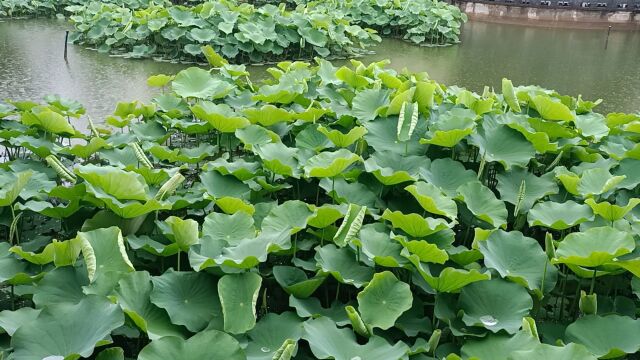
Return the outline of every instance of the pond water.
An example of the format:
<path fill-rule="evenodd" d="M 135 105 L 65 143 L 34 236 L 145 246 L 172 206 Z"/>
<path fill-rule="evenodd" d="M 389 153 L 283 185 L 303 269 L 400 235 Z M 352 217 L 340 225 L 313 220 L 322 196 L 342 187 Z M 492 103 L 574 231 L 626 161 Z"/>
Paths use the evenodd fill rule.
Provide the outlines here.
<path fill-rule="evenodd" d="M 475 22 L 465 24 L 461 45 L 438 48 L 419 47 L 397 40 L 386 40 L 375 49 L 376 54 L 364 57 L 364 61 L 375 61 L 387 58 L 391 59 L 391 66 L 397 69 L 408 68 L 414 71 L 426 71 L 435 79 L 445 84 L 455 84 L 479 92 L 485 85 L 494 86 L 499 91 L 501 77 L 508 77 L 516 84 L 535 84 L 575 96 L 582 94 L 585 99 L 603 98 L 605 103 L 598 108 L 601 112 L 640 112 L 640 32 L 612 31 L 605 51 L 606 29 L 567 29 Z M 0 22 L 0 99 L 39 99 L 48 94 L 56 94 L 81 101 L 95 120 L 100 121 L 113 110 L 117 101 L 141 100 L 146 102 L 153 97 L 157 90 L 147 87 L 145 78 L 156 73 L 172 74 L 189 65 L 113 57 L 69 44 L 67 62 L 63 61 L 64 31 L 71 27 L 63 20 L 34 19 L 30 20 L 11 20 Z"/>

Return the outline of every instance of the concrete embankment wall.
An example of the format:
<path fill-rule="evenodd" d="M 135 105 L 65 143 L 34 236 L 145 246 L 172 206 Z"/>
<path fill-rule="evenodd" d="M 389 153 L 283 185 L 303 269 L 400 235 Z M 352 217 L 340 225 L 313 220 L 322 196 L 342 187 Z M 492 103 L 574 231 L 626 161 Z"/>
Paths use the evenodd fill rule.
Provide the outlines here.
<path fill-rule="evenodd" d="M 456 4 L 472 19 L 485 20 L 492 20 L 508 22 L 517 22 L 526 20 L 528 25 L 534 22 L 540 22 L 542 25 L 557 22 L 590 25 L 604 25 L 609 24 L 616 28 L 624 28 L 640 30 L 640 12 L 626 11 L 594 10 L 565 9 L 559 8 L 545 8 L 520 6 L 474 2 L 460 2 Z"/>

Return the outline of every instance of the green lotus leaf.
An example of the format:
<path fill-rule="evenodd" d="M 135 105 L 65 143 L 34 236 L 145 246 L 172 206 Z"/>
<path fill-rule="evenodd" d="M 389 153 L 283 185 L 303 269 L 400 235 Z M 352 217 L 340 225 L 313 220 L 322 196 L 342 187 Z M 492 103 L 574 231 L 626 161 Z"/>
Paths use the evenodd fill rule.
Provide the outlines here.
<path fill-rule="evenodd" d="M 34 321 L 25 323 L 16 330 L 11 340 L 11 344 L 14 350 L 13 357 L 28 360 L 39 360 L 49 357 L 58 357 L 74 359 L 91 356 L 96 346 L 103 343 L 112 331 L 124 324 L 124 316 L 118 305 L 111 303 L 107 298 L 96 296 L 85 296 L 78 304 L 68 303 L 50 305 L 43 309 Z"/>
<path fill-rule="evenodd" d="M 412 300 L 413 299 L 409 285 L 399 280 L 388 270 L 383 272 L 374 274 L 373 278 L 361 292 L 357 296 L 359 306 L 357 306 L 364 322 L 371 327 L 377 327 L 385 330 L 393 327 L 397 319 L 406 311 L 411 308 Z"/>
<path fill-rule="evenodd" d="M 273 208 L 264 219 L 262 222 L 262 230 L 267 232 L 276 233 L 289 232 L 292 234 L 296 233 L 305 228 L 306 228 L 308 220 L 313 214 L 313 212 L 308 204 L 298 200 L 290 200 Z"/>
<path fill-rule="evenodd" d="M 574 122 L 576 127 L 584 137 L 592 137 L 597 143 L 604 137 L 608 135 L 610 130 L 606 125 L 604 116 L 600 114 L 596 113 L 586 113 L 588 114 L 577 115 Z"/>
<path fill-rule="evenodd" d="M 348 85 L 353 88 L 361 88 L 367 86 L 369 83 L 369 79 L 359 74 L 345 66 L 343 66 L 336 71 L 335 74 L 337 78 Z M 377 103 L 381 103 L 379 100 Z"/>
<path fill-rule="evenodd" d="M 248 126 L 251 123 L 246 118 L 238 115 L 232 108 L 225 104 L 218 104 L 208 101 L 201 101 L 191 107 L 193 114 L 198 118 L 206 121 L 217 130 L 223 133 L 233 133 L 237 130 Z"/>
<path fill-rule="evenodd" d="M 437 159 L 431 162 L 431 164 L 420 171 L 420 177 L 426 181 L 438 187 L 445 194 L 450 197 L 455 197 L 457 194 L 457 190 L 461 185 L 478 180 L 477 179 L 477 175 L 474 171 L 465 169 L 462 163 L 449 158 Z"/>
<path fill-rule="evenodd" d="M 510 203 L 517 207 L 521 213 L 527 213 L 533 206 L 536 201 L 548 195 L 557 194 L 559 189 L 555 181 L 553 173 L 547 173 L 539 177 L 522 168 L 516 167 L 509 171 L 496 176 L 498 181 L 497 188 L 500 193 L 501 199 Z M 524 192 L 520 193 L 521 188 Z"/>
<path fill-rule="evenodd" d="M 526 167 L 531 159 L 534 158 L 536 151 L 532 144 L 528 141 L 517 131 L 490 118 L 486 118 L 482 124 L 469 138 L 469 142 L 479 148 L 480 154 L 487 161 L 491 162 L 495 161 L 500 163 L 504 166 L 505 170 L 509 170 L 513 166 Z"/>
<path fill-rule="evenodd" d="M 411 87 L 407 89 L 403 87 L 397 91 L 393 94 L 391 102 L 386 112 L 386 115 L 399 115 L 406 103 L 411 103 L 414 97 L 416 91 L 415 87 Z M 402 123 L 402 120 L 398 121 Z M 411 114 L 413 111 L 410 111 Z M 408 118 L 411 119 L 411 117 Z"/>
<path fill-rule="evenodd" d="M 566 127 L 554 122 L 550 122 L 535 118 L 530 118 L 526 115 L 518 115 L 511 112 L 499 115 L 495 117 L 499 123 L 504 124 L 513 129 L 521 133 L 534 147 L 536 151 L 543 154 L 547 152 L 558 152 L 558 143 L 550 141 L 552 138 L 565 136 L 570 137 L 576 136 L 570 132 Z"/>
<path fill-rule="evenodd" d="M 42 138 L 38 138 L 31 136 L 23 135 L 18 136 L 14 136 L 9 139 L 9 143 L 14 146 L 19 146 L 28 149 L 41 158 L 45 158 L 52 154 L 58 153 L 62 149 L 59 145 L 46 139 Z"/>
<path fill-rule="evenodd" d="M 464 358 L 483 360 L 508 360 L 511 355 L 517 351 L 523 351 L 532 350 L 540 345 L 539 340 L 526 331 L 521 331 L 512 336 L 500 334 L 492 334 L 483 339 L 477 340 L 471 340 L 465 343 L 461 349 L 461 353 Z"/>
<path fill-rule="evenodd" d="M 583 204 L 579 204 L 571 200 L 562 203 L 558 203 L 549 201 L 536 204 L 528 213 L 528 221 L 530 226 L 542 226 L 556 230 L 565 230 L 584 222 L 593 220 L 594 216 L 589 206 Z"/>
<path fill-rule="evenodd" d="M 612 204 L 608 202 L 603 202 L 597 203 L 594 199 L 590 198 L 585 200 L 585 202 L 593 211 L 596 214 L 607 220 L 612 222 L 623 218 L 639 204 L 640 204 L 640 199 L 636 198 L 629 199 L 627 205 L 623 206 Z"/>
<path fill-rule="evenodd" d="M 514 112 L 521 112 L 521 108 L 512 83 L 510 79 L 502 78 L 502 91 L 505 101 Z"/>
<path fill-rule="evenodd" d="M 150 294 L 150 301 L 155 305 L 167 311 L 172 323 L 184 326 L 192 332 L 203 331 L 211 322 L 221 329 L 222 321 L 222 312 L 220 303 L 218 299 L 218 292 L 215 279 L 208 274 L 191 272 L 176 272 L 171 269 L 160 276 L 152 277 L 153 289 Z"/>
<path fill-rule="evenodd" d="M 357 93 L 353 100 L 352 107 L 352 114 L 362 123 L 364 123 L 376 119 L 386 108 L 390 102 L 390 90 L 374 89 L 367 89 Z"/>
<path fill-rule="evenodd" d="M 364 184 L 357 182 L 350 183 L 345 180 L 340 178 L 336 179 L 329 179 L 325 178 L 320 180 L 320 185 L 327 193 L 331 197 L 338 203 L 344 204 L 345 203 L 351 203 L 363 206 L 367 206 L 369 208 L 376 208 L 376 204 L 378 201 L 377 195 Z"/>
<path fill-rule="evenodd" d="M 532 105 L 545 120 L 564 121 L 575 121 L 575 115 L 568 107 L 558 100 L 552 98 L 548 96 L 542 95 L 536 95 L 532 100 Z"/>
<path fill-rule="evenodd" d="M 432 289 L 438 292 L 449 292 L 453 293 L 458 292 L 463 288 L 469 284 L 477 282 L 491 279 L 491 276 L 489 272 L 482 273 L 474 269 L 470 270 L 466 270 L 447 267 L 441 270 L 437 276 L 432 275 L 431 269 L 427 265 L 422 263 L 419 256 L 415 254 L 405 255 L 414 266 L 420 275 Z"/>
<path fill-rule="evenodd" d="M 367 132 L 366 128 L 359 126 L 354 127 L 349 130 L 346 134 L 338 130 L 334 129 L 330 129 L 321 125 L 316 129 L 326 136 L 336 147 L 345 148 L 350 146 L 363 137 Z"/>
<path fill-rule="evenodd" d="M 478 241 L 478 247 L 484 258 L 485 266 L 495 269 L 502 277 L 520 284 L 537 293 L 540 298 L 546 292 L 550 292 L 555 286 L 558 275 L 558 269 L 550 263 L 547 256 L 536 240 L 522 235 L 522 233 L 516 231 L 508 232 L 497 230 L 490 234 L 486 241 Z"/>
<path fill-rule="evenodd" d="M 348 209 L 346 205 L 323 204 L 322 206 L 314 208 L 315 213 L 308 221 L 308 225 L 321 229 L 329 226 L 345 216 L 345 214 Z"/>
<path fill-rule="evenodd" d="M 262 164 L 265 169 L 275 174 L 298 178 L 300 174 L 297 158 L 298 148 L 290 148 L 279 142 L 274 143 L 269 143 L 262 145 L 254 145 L 255 152 L 262 160 Z"/>
<path fill-rule="evenodd" d="M 147 194 L 148 188 L 142 176 L 133 172 L 129 172 L 115 167 L 101 167 L 93 165 L 86 165 L 75 168 L 75 172 L 89 184 L 88 188 L 94 192 L 109 195 L 119 200 L 139 200 L 143 201 L 149 198 Z"/>
<path fill-rule="evenodd" d="M 323 317 L 313 320 L 309 320 L 304 323 L 304 333 L 302 337 L 309 343 L 312 352 L 317 359 L 351 360 L 360 357 L 365 354 L 368 360 L 379 360 L 400 359 L 404 357 L 409 350 L 408 346 L 400 341 L 392 346 L 383 338 L 378 336 L 372 336 L 365 345 L 360 345 L 356 340 L 355 336 L 351 330 L 337 328 L 335 323 L 328 318 Z"/>
<path fill-rule="evenodd" d="M 96 357 L 96 360 L 125 360 L 124 354 L 124 350 L 122 348 L 118 347 L 113 347 L 102 350 Z"/>
<path fill-rule="evenodd" d="M 412 156 L 414 155 L 405 156 L 395 153 L 387 151 L 376 152 L 364 162 L 365 170 L 371 173 L 384 185 L 393 185 L 405 182 L 417 180 L 419 171 L 426 159 L 424 156 Z"/>
<path fill-rule="evenodd" d="M 239 244 L 243 239 L 255 237 L 256 231 L 253 218 L 248 214 L 244 212 L 240 212 L 230 215 L 213 212 L 206 216 L 203 224 L 202 231 L 203 237 L 207 236 L 212 240 L 216 242 L 222 241 L 234 245 Z"/>
<path fill-rule="evenodd" d="M 27 307 L 23 307 L 14 311 L 6 310 L 0 312 L 0 326 L 9 336 L 13 336 L 16 330 L 21 326 L 29 323 L 33 321 L 38 317 L 42 310 L 43 309 L 35 309 Z"/>
<path fill-rule="evenodd" d="M 209 195 L 210 195 L 217 200 L 225 197 L 229 197 L 243 199 L 249 195 L 250 191 L 250 187 L 231 175 L 223 175 L 216 171 L 201 172 L 200 177 L 202 184 Z"/>
<path fill-rule="evenodd" d="M 402 245 L 392 241 L 386 228 L 383 224 L 377 223 L 375 224 L 369 224 L 362 227 L 360 239 L 354 241 L 361 249 L 363 254 L 378 265 L 386 267 L 401 267 L 407 262 L 405 258 L 401 256 Z"/>
<path fill-rule="evenodd" d="M 349 324 L 350 320 L 345 310 L 345 305 L 337 301 L 332 302 L 328 308 L 324 308 L 321 304 L 319 298 L 311 297 L 307 299 L 299 299 L 293 296 L 289 296 L 289 306 L 295 309 L 297 315 L 302 318 L 311 318 L 326 317 L 332 320 L 336 325 L 341 326 Z"/>
<path fill-rule="evenodd" d="M 170 319 L 166 312 L 158 307 L 151 303 L 150 298 L 152 287 L 151 276 L 146 272 L 137 271 L 128 274 L 119 280 L 115 293 L 118 304 L 135 325 L 147 334 L 150 340 L 155 340 L 167 336 L 175 336 L 182 337 L 184 332 L 182 329 L 172 324 Z"/>
<path fill-rule="evenodd" d="M 358 236 L 358 234 L 362 226 L 365 214 L 367 209 L 366 206 L 360 206 L 356 204 L 349 204 L 347 212 L 343 220 L 341 225 L 336 232 L 333 239 L 334 243 L 340 247 L 344 247 L 345 246 Z"/>
<path fill-rule="evenodd" d="M 481 97 L 467 90 L 463 90 L 457 93 L 456 104 L 463 104 L 469 109 L 473 110 L 475 114 L 481 115 L 492 111 L 495 100 L 491 97 L 487 98 Z"/>
<path fill-rule="evenodd" d="M 268 130 L 259 125 L 252 124 L 244 128 L 236 130 L 235 134 L 238 139 L 242 142 L 247 150 L 251 150 L 255 145 L 265 145 L 270 143 L 279 142 L 280 138 L 277 134 L 270 130 Z"/>
<path fill-rule="evenodd" d="M 520 286 L 500 279 L 492 279 L 494 280 L 477 282 L 465 286 L 461 291 L 459 301 L 459 305 L 464 313 L 462 320 L 469 326 L 481 326 L 490 330 L 495 333 L 501 330 L 511 334 L 515 334 L 521 326 L 523 318 L 526 317 L 533 306 L 533 301 L 527 290 Z"/>
<path fill-rule="evenodd" d="M 82 253 L 84 258 L 90 283 L 92 283 L 100 276 L 104 275 L 109 272 L 130 272 L 135 270 L 127 254 L 121 231 L 118 227 L 112 227 L 99 229 L 86 232 L 77 232 L 77 238 L 81 244 Z"/>
<path fill-rule="evenodd" d="M 293 312 L 285 312 L 280 314 L 269 313 L 264 316 L 248 334 L 251 340 L 244 350 L 248 360 L 270 360 L 275 359 L 280 360 L 289 359 L 282 357 L 274 357 L 283 344 L 288 341 L 293 343 L 294 347 L 302 336 L 303 332 L 303 322 Z"/>
<path fill-rule="evenodd" d="M 224 330 L 229 333 L 236 334 L 242 334 L 252 329 L 256 323 L 256 305 L 262 280 L 259 274 L 248 272 L 240 274 L 228 274 L 223 276 L 218 282 L 218 291 L 224 319 Z"/>
<path fill-rule="evenodd" d="M 431 144 L 446 147 L 453 147 L 466 137 L 472 133 L 476 125 L 475 120 L 477 116 L 475 112 L 468 109 L 458 108 L 454 108 L 449 111 L 440 115 L 437 121 L 431 124 L 427 133 L 428 139 L 420 139 L 420 143 Z"/>
<path fill-rule="evenodd" d="M 170 230 L 169 234 L 164 234 L 167 236 L 178 245 L 181 250 L 187 252 L 190 246 L 199 242 L 199 233 L 198 224 L 195 220 L 189 219 L 183 219 L 173 216 L 172 216 L 164 220 Z"/>
<path fill-rule="evenodd" d="M 618 163 L 618 167 L 613 170 L 612 173 L 615 176 L 625 176 L 625 179 L 617 185 L 618 188 L 622 188 L 632 190 L 640 184 L 640 160 L 632 159 L 624 159 Z"/>
<path fill-rule="evenodd" d="M 29 180 L 34 173 L 31 171 L 24 171 L 16 174 L 10 173 L 0 173 L 0 185 L 2 185 L 0 188 L 0 207 L 9 206 L 13 204 L 29 181 Z"/>
<path fill-rule="evenodd" d="M 515 351 L 507 358 L 509 360 L 547 359 L 562 360 L 584 359 L 585 360 L 596 360 L 598 357 L 591 353 L 585 346 L 574 343 L 570 343 L 564 346 L 554 346 L 546 344 L 540 344 L 529 350 L 519 351 Z"/>
<path fill-rule="evenodd" d="M 148 345 L 143 348 L 138 357 L 139 360 L 155 360 L 170 359 L 193 360 L 209 359 L 212 360 L 245 360 L 246 358 L 237 340 L 231 336 L 223 332 L 215 330 L 207 330 L 198 333 L 186 340 L 179 337 L 171 336 L 162 337 L 153 341 Z"/>
<path fill-rule="evenodd" d="M 172 82 L 172 90 L 178 95 L 184 98 L 195 98 L 206 99 L 211 98 L 215 99 L 223 97 L 229 93 L 234 87 L 226 82 L 212 76 L 210 72 L 196 67 L 191 67 L 181 71 L 177 74 Z"/>
<path fill-rule="evenodd" d="M 310 297 L 315 291 L 324 281 L 327 278 L 323 276 L 316 276 L 309 279 L 304 271 L 298 268 L 289 266 L 273 266 L 273 273 L 274 277 L 280 286 L 288 293 L 298 298 L 303 299 Z"/>
<path fill-rule="evenodd" d="M 636 335 L 640 329 L 640 321 L 629 317 L 617 315 L 600 316 L 589 315 L 580 318 L 568 326 L 566 330 L 565 337 L 567 341 L 584 345 L 587 349 L 599 358 L 608 359 L 621 357 L 627 354 L 632 354 L 640 350 L 640 340 Z"/>
<path fill-rule="evenodd" d="M 308 177 L 326 177 L 333 178 L 340 174 L 352 164 L 361 160 L 361 157 L 345 149 L 340 149 L 332 152 L 323 152 L 310 158 L 304 166 L 305 176 Z"/>
<path fill-rule="evenodd" d="M 160 74 L 150 76 L 147 80 L 147 85 L 154 87 L 163 87 L 167 85 L 168 83 L 174 79 L 174 76 L 170 75 Z"/>
<path fill-rule="evenodd" d="M 457 191 L 459 195 L 456 198 L 464 202 L 473 215 L 479 219 L 486 222 L 496 228 L 501 227 L 506 227 L 507 221 L 507 210 L 504 202 L 497 199 L 491 190 L 477 181 L 472 181 L 460 186 Z"/>
<path fill-rule="evenodd" d="M 131 249 L 135 250 L 142 249 L 151 254 L 158 256 L 166 257 L 171 256 L 177 254 L 180 250 L 178 244 L 174 243 L 165 244 L 155 240 L 146 235 L 138 236 L 130 235 L 126 237 L 127 242 Z"/>
<path fill-rule="evenodd" d="M 397 154 L 406 155 L 424 155 L 428 145 L 420 144 L 419 139 L 421 135 L 426 131 L 427 121 L 422 121 L 418 122 L 412 136 L 410 141 L 401 142 L 397 141 L 397 120 L 390 118 L 380 118 L 375 120 L 364 123 L 367 133 L 364 137 L 368 145 L 372 147 L 378 152 L 384 151 Z"/>
<path fill-rule="evenodd" d="M 64 148 L 61 152 L 69 154 L 85 159 L 89 158 L 100 150 L 104 148 L 109 148 L 110 146 L 107 141 L 101 138 L 97 137 L 92 137 L 85 145 L 76 144 L 69 148 Z"/>
<path fill-rule="evenodd" d="M 237 159 L 231 162 L 229 162 L 225 156 L 224 156 L 210 162 L 203 166 L 203 170 L 216 170 L 223 175 L 231 175 L 241 181 L 245 181 L 255 177 L 259 172 L 260 164 L 256 162 L 249 162 L 243 159 Z"/>
<path fill-rule="evenodd" d="M 616 188 L 618 184 L 622 182 L 625 178 L 624 176 L 613 176 L 607 169 L 601 168 L 595 168 L 583 171 L 577 186 L 577 193 L 585 197 L 589 197 L 593 195 L 599 195 Z M 561 177 L 559 177 L 566 189 L 567 186 Z M 570 193 L 571 191 L 567 188 Z"/>
<path fill-rule="evenodd" d="M 568 234 L 560 243 L 556 251 L 556 257 L 553 262 L 589 267 L 595 267 L 603 265 L 622 255 L 629 253 L 635 248 L 635 242 L 632 235 L 621 231 L 611 227 L 596 227 L 585 231 Z"/>
<path fill-rule="evenodd" d="M 28 111 L 22 112 L 21 120 L 23 124 L 30 126 L 36 125 L 37 126 L 48 132 L 61 135 L 73 135 L 77 132 L 69 123 L 64 116 L 44 106 L 37 106 L 32 108 Z"/>
<path fill-rule="evenodd" d="M 253 108 L 242 110 L 247 119 L 253 124 L 259 124 L 263 126 L 267 127 L 283 122 L 288 122 L 292 121 L 292 114 L 288 111 L 284 109 L 277 107 L 273 105 L 268 104 L 258 108 Z"/>
<path fill-rule="evenodd" d="M 39 253 L 31 252 L 23 250 L 21 246 L 14 246 L 8 250 L 16 254 L 22 258 L 33 264 L 43 265 L 54 262 L 55 266 L 66 266 L 74 264 L 81 252 L 82 244 L 79 238 L 75 238 L 64 241 L 58 241 L 54 239 L 51 243 L 47 244 L 43 250 Z"/>
<path fill-rule="evenodd" d="M 450 228 L 452 226 L 446 220 L 439 218 L 425 218 L 418 214 L 404 214 L 399 211 L 392 211 L 386 209 L 382 216 L 383 219 L 390 221 L 393 228 L 399 228 L 411 236 L 419 238 L 427 236 L 438 232 L 442 230 Z"/>
<path fill-rule="evenodd" d="M 420 262 L 429 263 L 443 264 L 450 258 L 446 251 L 439 248 L 438 245 L 430 243 L 424 240 L 412 240 L 408 241 L 405 237 L 396 235 L 393 239 L 400 243 L 404 249 L 401 253 L 402 256 L 407 257 L 415 255 Z"/>
<path fill-rule="evenodd" d="M 54 304 L 58 304 L 77 303 L 84 298 L 83 287 L 89 284 L 85 268 L 76 268 L 67 266 L 54 269 L 46 273 L 38 283 L 38 291 L 33 294 L 33 301 L 36 306 L 40 308 Z"/>
<path fill-rule="evenodd" d="M 416 199 L 424 210 L 433 214 L 445 216 L 452 220 L 456 220 L 457 216 L 457 205 L 453 200 L 444 194 L 439 188 L 432 184 L 420 181 L 405 187 L 405 190 L 412 194 Z"/>
<path fill-rule="evenodd" d="M 349 248 L 337 248 L 334 244 L 329 244 L 322 247 L 317 247 L 315 257 L 318 266 L 322 272 L 330 274 L 337 280 L 342 283 L 349 284 L 359 288 L 370 281 L 374 273 L 373 269 L 369 267 L 361 265 L 355 260 L 355 256 Z"/>

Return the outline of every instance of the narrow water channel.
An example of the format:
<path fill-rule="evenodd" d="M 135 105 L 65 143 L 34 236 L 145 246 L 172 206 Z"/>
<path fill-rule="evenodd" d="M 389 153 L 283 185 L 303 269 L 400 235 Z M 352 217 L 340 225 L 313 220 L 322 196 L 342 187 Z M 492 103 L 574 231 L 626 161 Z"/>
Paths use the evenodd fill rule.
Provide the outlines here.
<path fill-rule="evenodd" d="M 640 32 L 613 30 L 605 50 L 606 29 L 570 29 L 474 22 L 469 22 L 464 28 L 461 44 L 442 48 L 419 47 L 397 40 L 386 40 L 375 49 L 376 54 L 365 57 L 364 62 L 391 58 L 391 66 L 397 69 L 408 68 L 413 71 L 427 71 L 434 79 L 448 85 L 457 85 L 480 92 L 485 84 L 499 88 L 501 77 L 508 77 L 516 84 L 535 84 L 575 96 L 582 94 L 585 99 L 605 99 L 604 103 L 598 108 L 600 112 L 640 112 Z M 69 45 L 68 62 L 63 59 L 64 31 L 71 27 L 63 20 L 34 19 L 30 20 L 8 20 L 0 23 L 0 99 L 38 99 L 48 94 L 56 94 L 78 100 L 85 105 L 89 114 L 98 122 L 112 111 L 117 101 L 141 100 L 147 101 L 154 96 L 155 90 L 146 86 L 146 77 L 158 73 L 173 74 L 188 65 L 113 57 L 77 46 Z"/>

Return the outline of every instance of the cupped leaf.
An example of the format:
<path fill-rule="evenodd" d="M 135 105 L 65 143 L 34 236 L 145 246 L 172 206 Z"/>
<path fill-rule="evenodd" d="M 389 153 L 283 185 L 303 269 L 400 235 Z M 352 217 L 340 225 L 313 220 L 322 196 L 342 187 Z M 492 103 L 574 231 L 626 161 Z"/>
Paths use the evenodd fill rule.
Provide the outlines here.
<path fill-rule="evenodd" d="M 175 93 L 184 98 L 199 98 L 203 99 L 212 98 L 219 98 L 224 96 L 230 92 L 233 88 L 233 86 L 226 82 L 213 77 L 210 72 L 200 68 L 192 67 L 181 71 L 177 74 L 172 82 L 172 88 L 175 92 Z"/>
<path fill-rule="evenodd" d="M 391 211 L 387 208 L 381 217 L 384 219 L 390 221 L 393 227 L 401 229 L 409 235 L 415 237 L 424 237 L 449 228 L 451 225 L 446 220 L 438 218 L 425 218 L 418 214 L 404 214 L 399 211 Z"/>
<path fill-rule="evenodd" d="M 250 272 L 240 274 L 228 274 L 223 276 L 218 282 L 218 292 L 224 318 L 224 330 L 229 333 L 236 334 L 244 333 L 252 329 L 256 323 L 256 305 L 260 288 L 262 283 L 262 279 L 260 275 Z"/>
<path fill-rule="evenodd" d="M 332 178 L 338 176 L 347 168 L 354 163 L 361 160 L 361 157 L 345 149 L 340 149 L 333 152 L 323 152 L 310 158 L 304 165 L 305 177 L 327 177 Z"/>
<path fill-rule="evenodd" d="M 448 197 L 438 188 L 434 185 L 426 182 L 419 181 L 404 188 L 413 195 L 425 211 L 433 214 L 445 216 L 452 220 L 457 219 L 457 205 L 452 199 Z"/>
<path fill-rule="evenodd" d="M 507 223 L 507 210 L 503 201 L 498 200 L 491 190 L 477 181 L 473 181 L 460 186 L 457 190 L 459 195 L 456 198 L 462 200 L 473 215 L 481 220 L 486 222 L 496 228 L 501 227 L 505 227 Z"/>
<path fill-rule="evenodd" d="M 187 340 L 178 337 L 168 336 L 155 340 L 143 348 L 138 357 L 139 360 L 158 360 L 171 359 L 194 360 L 208 359 L 213 360 L 245 360 L 246 357 L 237 340 L 231 336 L 223 332 L 215 330 L 207 330 L 198 333 Z"/>
<path fill-rule="evenodd" d="M 640 350 L 640 339 L 637 335 L 640 331 L 640 320 L 618 315 L 598 316 L 591 315 L 580 318 L 568 326 L 566 330 L 565 337 L 567 341 L 584 345 L 587 349 L 598 357 L 606 359 L 622 357 L 626 354 L 633 354 Z"/>
<path fill-rule="evenodd" d="M 566 236 L 560 243 L 556 251 L 556 257 L 553 262 L 589 267 L 595 267 L 603 265 L 613 260 L 619 256 L 629 253 L 635 248 L 635 242 L 632 235 L 616 229 L 612 227 L 595 227 L 582 232 L 572 233 Z"/>
<path fill-rule="evenodd" d="M 358 288 L 370 281 L 374 273 L 372 268 L 359 264 L 355 259 L 355 255 L 347 248 L 338 248 L 331 243 L 320 248 L 316 248 L 315 260 L 322 272 L 329 273 L 337 280 L 343 283 L 350 284 Z"/>
<path fill-rule="evenodd" d="M 562 203 L 552 202 L 550 201 L 538 203 L 530 210 L 527 216 L 528 220 L 530 226 L 542 226 L 556 230 L 564 230 L 584 222 L 593 220 L 594 216 L 589 206 L 577 203 L 571 200 Z"/>

